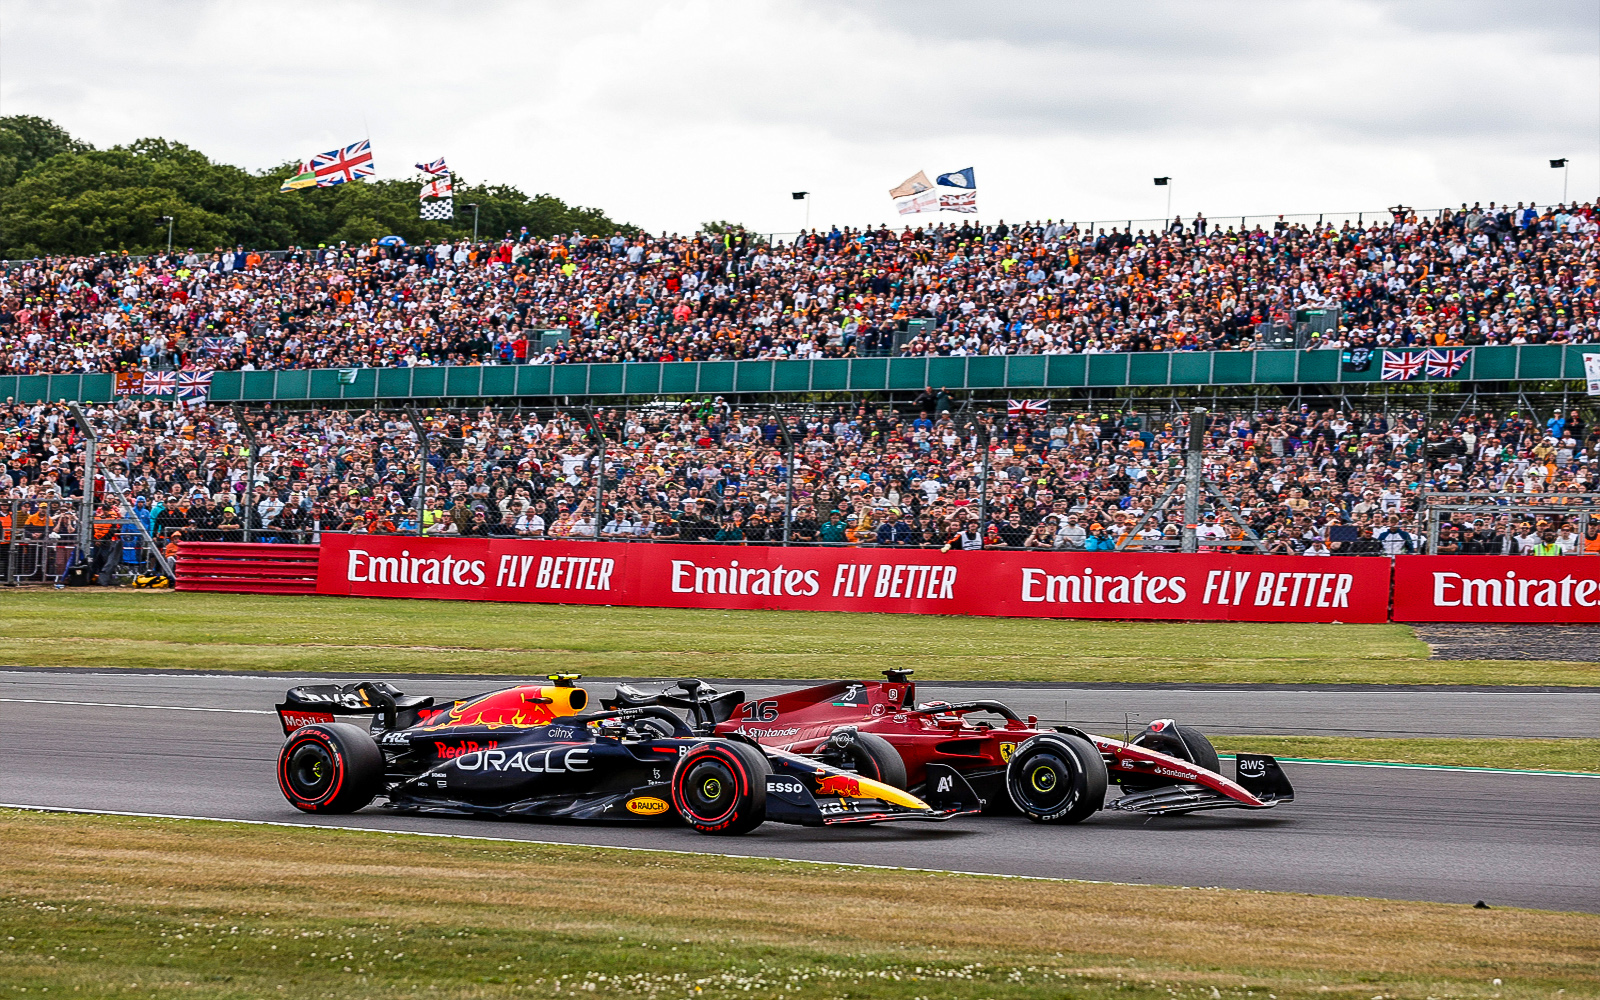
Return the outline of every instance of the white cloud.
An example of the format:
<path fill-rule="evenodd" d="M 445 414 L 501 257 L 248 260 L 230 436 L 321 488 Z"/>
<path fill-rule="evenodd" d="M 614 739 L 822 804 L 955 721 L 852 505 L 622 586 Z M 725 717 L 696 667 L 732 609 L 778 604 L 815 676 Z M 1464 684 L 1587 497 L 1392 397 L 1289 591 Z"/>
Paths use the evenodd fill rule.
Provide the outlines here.
<path fill-rule="evenodd" d="M 408 176 L 412 162 L 445 154 L 458 172 L 599 207 L 650 228 L 688 229 L 709 218 L 732 218 L 769 231 L 797 229 L 806 211 L 788 192 L 812 190 L 814 224 L 894 221 L 886 190 L 913 172 L 976 167 L 983 218 L 1161 216 L 1166 196 L 1149 178 L 1170 173 L 1178 213 L 1300 212 L 1560 197 L 1561 175 L 1544 164 L 1553 155 L 1573 158 L 1572 195 L 1592 199 L 1600 189 L 1600 75 L 1593 4 L 1389 3 L 1359 0 L 1139 4 L 818 2 L 427 3 L 362 0 L 252 4 L 177 2 L 0 3 L 0 112 L 44 114 L 101 147 L 158 134 L 250 168 L 263 168 L 370 134 L 382 174 Z"/>

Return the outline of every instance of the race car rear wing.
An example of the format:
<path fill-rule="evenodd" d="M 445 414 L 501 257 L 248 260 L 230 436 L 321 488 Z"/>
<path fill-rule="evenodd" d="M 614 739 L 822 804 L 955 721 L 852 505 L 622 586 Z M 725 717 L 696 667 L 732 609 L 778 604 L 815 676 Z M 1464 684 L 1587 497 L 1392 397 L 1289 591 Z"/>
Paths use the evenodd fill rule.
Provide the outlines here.
<path fill-rule="evenodd" d="M 390 684 L 380 681 L 363 681 L 352 685 L 306 685 L 293 688 L 286 693 L 285 700 L 276 707 L 285 735 L 301 727 L 317 723 L 331 723 L 341 716 L 375 716 L 387 728 L 415 723 L 418 711 L 434 705 L 433 697 L 408 696 Z"/>

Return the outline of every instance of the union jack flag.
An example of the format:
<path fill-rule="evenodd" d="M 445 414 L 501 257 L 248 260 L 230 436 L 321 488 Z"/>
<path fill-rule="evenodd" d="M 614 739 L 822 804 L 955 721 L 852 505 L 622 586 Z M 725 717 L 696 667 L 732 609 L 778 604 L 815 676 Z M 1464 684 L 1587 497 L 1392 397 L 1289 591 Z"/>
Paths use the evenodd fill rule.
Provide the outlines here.
<path fill-rule="evenodd" d="M 203 401 L 208 397 L 212 376 L 212 371 L 186 371 L 178 373 L 176 381 L 177 394 L 179 398 Z"/>
<path fill-rule="evenodd" d="M 318 187 L 328 187 L 375 175 L 369 139 L 345 147 L 312 157 L 310 165 Z"/>
<path fill-rule="evenodd" d="M 1462 368 L 1470 357 L 1471 353 L 1470 349 L 1455 350 L 1445 349 L 1431 349 L 1425 352 L 1426 372 L 1429 377 L 1442 378 L 1453 378 Z"/>
<path fill-rule="evenodd" d="M 1422 373 L 1426 356 L 1422 353 L 1407 353 L 1384 351 L 1382 360 L 1381 379 L 1388 381 L 1402 381 L 1414 379 Z"/>
<path fill-rule="evenodd" d="M 1008 418 L 1015 418 L 1027 416 L 1042 416 L 1048 412 L 1048 400 L 1008 399 Z"/>
<path fill-rule="evenodd" d="M 150 372 L 144 374 L 142 386 L 144 395 L 173 395 L 176 385 L 176 375 L 171 372 Z"/>
<path fill-rule="evenodd" d="M 224 336 L 220 337 L 201 337 L 201 352 L 214 355 L 223 353 L 234 346 L 236 342 L 233 337 Z"/>
<path fill-rule="evenodd" d="M 416 164 L 417 169 L 426 173 L 433 175 L 437 175 L 444 174 L 449 172 L 445 158 L 441 157 L 429 163 L 420 163 Z"/>

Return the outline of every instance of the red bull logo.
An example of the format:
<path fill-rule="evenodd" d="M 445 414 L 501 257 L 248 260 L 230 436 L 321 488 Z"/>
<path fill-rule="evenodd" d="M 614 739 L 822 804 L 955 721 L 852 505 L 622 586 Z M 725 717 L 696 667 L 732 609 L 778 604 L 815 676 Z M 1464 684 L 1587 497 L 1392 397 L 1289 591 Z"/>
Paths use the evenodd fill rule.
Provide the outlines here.
<path fill-rule="evenodd" d="M 824 776 L 819 783 L 818 790 L 818 795 L 831 796 L 860 797 L 860 783 L 858 779 L 847 775 Z"/>
<path fill-rule="evenodd" d="M 458 745 L 452 745 L 435 741 L 434 745 L 437 757 L 442 760 L 451 759 L 481 750 L 494 748 L 498 747 L 498 741 L 487 741 L 483 744 L 471 741 L 466 741 Z"/>

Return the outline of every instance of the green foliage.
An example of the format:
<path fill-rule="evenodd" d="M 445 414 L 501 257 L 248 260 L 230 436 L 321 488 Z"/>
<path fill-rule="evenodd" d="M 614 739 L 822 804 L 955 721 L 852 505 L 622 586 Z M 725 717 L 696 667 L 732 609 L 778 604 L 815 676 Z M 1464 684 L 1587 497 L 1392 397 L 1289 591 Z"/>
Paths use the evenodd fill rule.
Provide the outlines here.
<path fill-rule="evenodd" d="M 737 223 L 726 220 L 710 220 L 701 224 L 700 231 L 711 235 L 721 236 L 731 232 L 741 231 L 745 228 L 741 223 Z"/>
<path fill-rule="evenodd" d="M 634 228 L 611 220 L 599 209 L 570 206 L 552 195 L 529 196 L 507 185 L 466 185 L 457 177 L 457 219 L 447 222 L 421 221 L 415 179 L 352 183 L 329 188 L 279 192 L 279 184 L 297 168 L 294 162 L 254 174 L 230 165 L 217 163 L 190 147 L 155 137 L 98 152 L 44 119 L 23 116 L 0 119 L 0 257 L 13 259 L 52 254 L 87 254 L 105 251 L 151 252 L 166 249 L 167 227 L 161 216 L 173 216 L 172 239 L 176 249 L 242 245 L 262 249 L 363 242 L 396 233 L 411 242 L 450 240 L 471 236 L 473 219 L 465 203 L 479 202 L 479 234 L 487 240 L 526 226 L 532 235 L 544 237 L 574 231 L 604 235 Z"/>
<path fill-rule="evenodd" d="M 92 147 L 73 138 L 53 122 L 32 115 L 0 117 L 0 186 L 11 185 L 20 175 L 57 154 L 85 152 Z"/>

